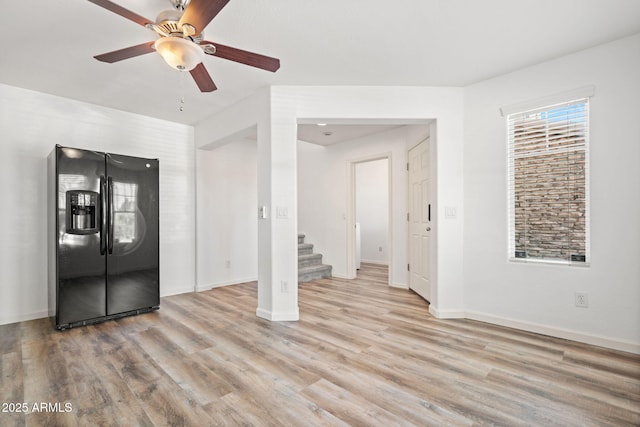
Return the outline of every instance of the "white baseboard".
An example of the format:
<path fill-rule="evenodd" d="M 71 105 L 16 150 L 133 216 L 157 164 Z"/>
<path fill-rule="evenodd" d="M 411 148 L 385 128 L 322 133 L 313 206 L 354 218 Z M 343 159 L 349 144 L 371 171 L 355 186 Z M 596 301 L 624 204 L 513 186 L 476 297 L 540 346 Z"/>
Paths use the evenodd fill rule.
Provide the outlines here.
<path fill-rule="evenodd" d="M 530 322 L 526 322 L 479 312 L 454 310 L 439 310 L 432 303 L 429 308 L 430 313 L 435 317 L 439 319 L 459 319 L 464 318 L 493 324 L 540 334 L 584 343 L 588 344 L 632 353 L 636 354 L 640 354 L 640 343 L 620 340 L 616 340 L 606 337 L 565 329 Z"/>
<path fill-rule="evenodd" d="M 199 292 L 221 287 L 239 284 L 249 282 L 258 281 L 257 277 L 252 277 L 250 278 L 240 279 L 236 279 L 222 282 L 212 283 L 214 284 L 198 285 L 196 288 L 196 292 Z"/>
<path fill-rule="evenodd" d="M 374 265 L 388 266 L 388 264 L 386 261 L 370 260 L 361 259 L 361 263 L 376 264 Z"/>
<path fill-rule="evenodd" d="M 394 288 L 405 289 L 407 290 L 410 289 L 408 284 L 398 283 L 391 283 L 390 286 Z"/>
<path fill-rule="evenodd" d="M 3 316 L 0 317 L 0 325 L 22 322 L 23 321 L 27 321 L 45 318 L 49 317 L 49 309 L 32 313 L 15 315 Z"/>
<path fill-rule="evenodd" d="M 435 317 L 439 319 L 461 319 L 465 318 L 465 312 L 460 310 L 439 310 L 434 304 L 430 304 L 429 308 L 429 312 Z"/>
<path fill-rule="evenodd" d="M 299 311 L 296 307 L 296 312 L 274 312 L 259 308 L 256 311 L 256 315 L 261 318 L 272 321 L 299 321 Z"/>
<path fill-rule="evenodd" d="M 177 288 L 171 288 L 167 289 L 161 287 L 161 292 L 160 296 L 163 297 L 181 294 L 187 293 L 194 292 L 194 288 L 192 287 L 187 288 L 183 287 Z"/>
<path fill-rule="evenodd" d="M 346 275 L 338 273 L 333 273 L 332 271 L 332 276 L 337 278 L 347 280 L 353 279 L 356 277 L 349 277 Z"/>
<path fill-rule="evenodd" d="M 606 337 L 554 327 L 528 322 L 524 322 L 512 319 L 472 311 L 464 313 L 467 319 L 475 320 L 498 325 L 527 331 L 550 336 L 584 343 L 637 354 L 640 354 L 640 343 L 610 339 Z"/>

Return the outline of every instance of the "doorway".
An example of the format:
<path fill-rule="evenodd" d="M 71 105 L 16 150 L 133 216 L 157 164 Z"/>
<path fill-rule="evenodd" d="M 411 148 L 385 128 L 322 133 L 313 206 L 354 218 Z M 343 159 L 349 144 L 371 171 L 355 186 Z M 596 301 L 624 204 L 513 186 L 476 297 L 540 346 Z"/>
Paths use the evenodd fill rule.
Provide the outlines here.
<path fill-rule="evenodd" d="M 349 278 L 357 278 L 359 270 L 363 263 L 371 267 L 383 267 L 386 272 L 386 283 L 391 284 L 391 261 L 393 257 L 391 227 L 392 220 L 391 199 L 391 152 L 371 157 L 349 161 L 348 166 L 350 177 L 350 211 L 348 225 L 350 231 L 348 235 L 348 256 Z"/>

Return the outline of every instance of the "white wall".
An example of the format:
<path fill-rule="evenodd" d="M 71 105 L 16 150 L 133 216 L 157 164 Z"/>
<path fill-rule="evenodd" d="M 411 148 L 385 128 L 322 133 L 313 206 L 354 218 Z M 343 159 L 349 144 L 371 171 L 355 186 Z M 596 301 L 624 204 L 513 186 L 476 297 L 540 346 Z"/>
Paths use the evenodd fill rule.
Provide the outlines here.
<path fill-rule="evenodd" d="M 464 186 L 465 226 L 464 249 L 465 306 L 469 317 L 633 351 L 640 352 L 640 198 L 640 48 L 640 34 L 483 82 L 465 88 L 465 151 Z M 591 149 L 590 165 L 591 201 L 591 266 L 575 267 L 507 262 L 506 138 L 505 120 L 499 113 L 500 107 L 559 93 L 587 85 L 595 85 L 595 95 L 591 100 Z M 574 292 L 588 292 L 589 308 L 574 307 Z"/>
<path fill-rule="evenodd" d="M 256 167 L 257 145 L 255 141 L 247 140 L 239 140 L 211 150 L 196 150 L 198 195 L 197 204 L 197 275 L 198 291 L 219 286 L 257 280 L 258 223 L 257 214 L 257 171 Z"/>
<path fill-rule="evenodd" d="M 388 255 L 387 238 L 389 222 L 389 199 L 388 190 L 389 184 L 388 159 L 382 159 L 355 164 L 355 186 L 356 222 L 360 223 L 361 237 L 361 261 L 387 265 Z"/>
<path fill-rule="evenodd" d="M 195 285 L 194 140 L 192 127 L 118 111 L 0 84 L 0 180 L 3 184 L 0 222 L 0 324 L 48 316 L 47 287 L 47 229 L 46 206 L 47 194 L 46 158 L 56 144 L 145 157 L 160 158 L 160 286 L 162 295 L 192 291 Z"/>

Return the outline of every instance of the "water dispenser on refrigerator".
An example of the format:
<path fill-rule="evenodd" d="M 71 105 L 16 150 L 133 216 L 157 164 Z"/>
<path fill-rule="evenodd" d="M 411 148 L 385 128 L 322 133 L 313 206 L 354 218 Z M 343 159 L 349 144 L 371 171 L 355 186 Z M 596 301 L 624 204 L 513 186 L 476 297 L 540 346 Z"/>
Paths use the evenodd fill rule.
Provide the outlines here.
<path fill-rule="evenodd" d="M 98 233 L 99 230 L 98 225 L 98 207 L 99 194 L 92 191 L 72 190 L 66 192 L 66 212 L 67 216 L 66 225 L 67 233 L 72 234 L 89 234 Z"/>

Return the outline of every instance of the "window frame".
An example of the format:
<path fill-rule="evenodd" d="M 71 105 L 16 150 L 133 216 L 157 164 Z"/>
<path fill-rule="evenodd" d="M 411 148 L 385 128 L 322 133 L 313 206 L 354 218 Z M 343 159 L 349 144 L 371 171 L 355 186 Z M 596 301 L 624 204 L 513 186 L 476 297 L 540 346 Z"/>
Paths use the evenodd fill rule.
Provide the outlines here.
<path fill-rule="evenodd" d="M 582 266 L 589 266 L 591 259 L 590 236 L 590 132 L 591 125 L 590 110 L 590 98 L 593 94 L 593 86 L 588 88 L 570 92 L 563 100 L 562 95 L 547 98 L 536 103 L 523 103 L 501 109 L 502 115 L 506 117 L 507 165 L 507 217 L 508 221 L 507 246 L 507 257 L 509 262 L 524 263 L 539 263 L 559 265 Z M 584 260 L 572 260 L 571 254 L 567 258 L 541 257 L 518 257 L 516 249 L 518 245 L 516 241 L 516 175 L 515 171 L 516 147 L 516 140 L 512 131 L 512 117 L 523 116 L 530 114 L 540 114 L 541 117 L 545 116 L 545 126 L 549 124 L 548 112 L 563 108 L 569 109 L 573 105 L 581 105 L 584 104 L 584 142 L 579 150 L 584 153 L 584 189 L 585 195 L 584 218 Z M 553 150 L 543 154 L 553 156 Z M 580 96 L 574 95 L 580 92 Z M 550 141 L 546 140 L 547 146 Z"/>

